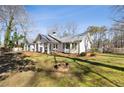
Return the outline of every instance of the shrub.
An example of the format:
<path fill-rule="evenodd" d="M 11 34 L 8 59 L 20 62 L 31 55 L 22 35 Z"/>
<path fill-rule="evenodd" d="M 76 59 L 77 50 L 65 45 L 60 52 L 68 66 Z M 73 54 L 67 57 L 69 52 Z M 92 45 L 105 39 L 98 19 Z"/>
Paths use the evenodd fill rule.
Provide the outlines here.
<path fill-rule="evenodd" d="M 80 52 L 80 56 L 85 56 L 86 54 L 86 52 L 82 52 L 81 54 Z"/>

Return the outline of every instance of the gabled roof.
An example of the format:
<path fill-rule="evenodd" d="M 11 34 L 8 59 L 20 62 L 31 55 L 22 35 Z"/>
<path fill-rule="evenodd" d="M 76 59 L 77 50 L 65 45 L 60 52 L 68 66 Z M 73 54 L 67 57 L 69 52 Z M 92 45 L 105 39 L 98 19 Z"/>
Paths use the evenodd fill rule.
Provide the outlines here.
<path fill-rule="evenodd" d="M 44 42 L 44 43 L 48 43 L 49 42 L 49 43 L 61 43 L 62 42 L 62 43 L 67 43 L 67 42 L 79 42 L 82 41 L 85 35 L 87 34 L 87 32 L 81 33 L 82 34 L 74 35 L 74 36 L 67 36 L 62 38 L 60 38 L 54 35 L 51 35 L 49 34 L 49 35 L 38 34 L 37 37 L 35 38 L 35 40 L 32 40 L 32 42 L 30 42 L 27 39 L 28 45 L 29 43 L 31 44 L 31 43 L 35 43 L 36 41 Z M 30 41 L 31 41 L 31 40 Z"/>
<path fill-rule="evenodd" d="M 44 42 L 49 42 L 50 41 L 46 36 L 42 34 L 38 34 L 34 41 L 33 42 L 34 44 L 37 40 L 38 41 L 44 40 Z"/>
<path fill-rule="evenodd" d="M 50 38 L 59 42 L 61 42 L 60 38 L 56 36 L 48 34 L 50 35 L 48 35 L 49 37 Z"/>
<path fill-rule="evenodd" d="M 70 42 L 78 42 L 82 41 L 82 40 L 87 33 L 88 32 L 86 32 L 76 35 L 72 36 L 68 36 L 61 38 L 51 35 L 50 35 L 52 38 L 57 40 L 57 41 L 65 43 Z"/>
<path fill-rule="evenodd" d="M 38 34 L 38 35 L 34 41 L 33 42 L 34 44 L 37 40 L 38 41 L 46 43 L 51 42 L 57 43 L 58 42 L 54 39 L 48 36 L 42 34 Z"/>

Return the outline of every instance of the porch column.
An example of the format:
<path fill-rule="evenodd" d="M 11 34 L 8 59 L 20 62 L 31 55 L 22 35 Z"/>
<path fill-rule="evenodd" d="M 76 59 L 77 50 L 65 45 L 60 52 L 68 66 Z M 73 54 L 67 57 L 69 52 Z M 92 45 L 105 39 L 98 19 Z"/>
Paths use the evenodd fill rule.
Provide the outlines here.
<path fill-rule="evenodd" d="M 47 47 L 47 52 L 49 55 L 50 51 L 50 44 L 48 42 Z"/>
<path fill-rule="evenodd" d="M 26 45 L 26 51 L 29 51 L 28 48 L 29 45 Z"/>
<path fill-rule="evenodd" d="M 70 43 L 70 47 L 69 51 L 71 54 L 72 50 L 71 52 L 72 48 L 72 43 Z"/>
<path fill-rule="evenodd" d="M 80 42 L 76 43 L 78 44 L 78 54 L 80 54 Z"/>
<path fill-rule="evenodd" d="M 66 43 L 64 43 L 64 52 L 66 52 Z"/>
<path fill-rule="evenodd" d="M 45 48 L 44 43 L 43 42 L 42 47 L 42 53 L 46 52 L 45 51 L 44 47 Z"/>
<path fill-rule="evenodd" d="M 41 45 L 40 47 L 40 43 L 38 43 L 38 52 L 42 52 L 40 50 Z"/>
<path fill-rule="evenodd" d="M 34 45 L 34 50 L 36 53 L 36 42 Z"/>
<path fill-rule="evenodd" d="M 24 44 L 24 51 L 26 51 L 26 44 Z"/>

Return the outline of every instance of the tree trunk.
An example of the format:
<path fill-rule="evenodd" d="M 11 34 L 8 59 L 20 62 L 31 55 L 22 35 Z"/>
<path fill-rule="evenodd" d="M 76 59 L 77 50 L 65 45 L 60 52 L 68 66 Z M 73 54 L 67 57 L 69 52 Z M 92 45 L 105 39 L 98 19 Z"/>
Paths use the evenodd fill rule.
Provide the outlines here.
<path fill-rule="evenodd" d="M 5 33 L 4 46 L 7 48 L 9 44 L 10 39 L 10 35 L 12 28 L 12 23 L 14 19 L 12 15 L 10 18 L 10 19 L 9 23 L 7 27 L 7 29 Z"/>

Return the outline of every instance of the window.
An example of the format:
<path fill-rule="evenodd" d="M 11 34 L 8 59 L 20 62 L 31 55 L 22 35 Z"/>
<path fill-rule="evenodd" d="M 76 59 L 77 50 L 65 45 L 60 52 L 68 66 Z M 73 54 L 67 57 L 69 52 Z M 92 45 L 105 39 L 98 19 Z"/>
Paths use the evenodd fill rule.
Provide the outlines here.
<path fill-rule="evenodd" d="M 58 46 L 56 43 L 56 48 L 57 50 Z"/>
<path fill-rule="evenodd" d="M 66 49 L 69 49 L 70 48 L 70 44 L 68 43 L 66 43 Z"/>
<path fill-rule="evenodd" d="M 72 43 L 72 49 L 76 49 L 77 47 L 77 43 Z"/>
<path fill-rule="evenodd" d="M 65 43 L 63 43 L 63 50 L 65 47 Z"/>
<path fill-rule="evenodd" d="M 58 45 L 57 44 L 53 44 L 53 48 L 57 49 L 58 47 Z"/>
<path fill-rule="evenodd" d="M 77 49 L 77 43 L 75 43 L 75 49 Z"/>
<path fill-rule="evenodd" d="M 75 43 L 72 43 L 72 49 L 76 48 L 75 47 Z"/>
<path fill-rule="evenodd" d="M 53 44 L 53 48 L 55 48 L 55 44 Z"/>

